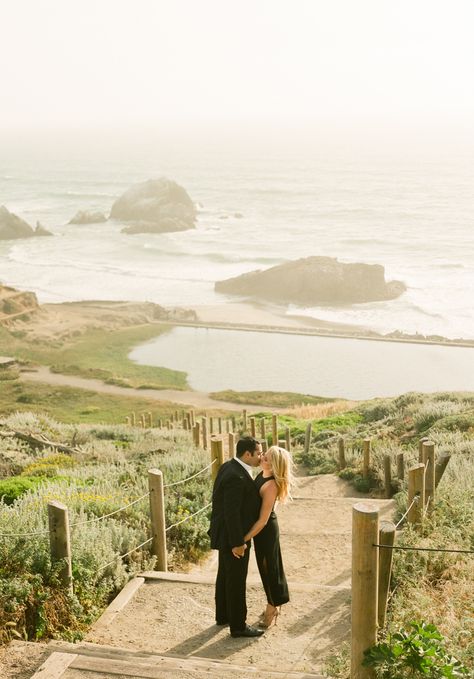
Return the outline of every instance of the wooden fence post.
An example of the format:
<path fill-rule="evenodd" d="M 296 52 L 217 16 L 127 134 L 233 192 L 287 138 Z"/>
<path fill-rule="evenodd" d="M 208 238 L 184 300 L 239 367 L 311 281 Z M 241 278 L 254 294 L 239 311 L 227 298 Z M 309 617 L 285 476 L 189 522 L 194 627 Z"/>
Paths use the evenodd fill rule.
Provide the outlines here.
<path fill-rule="evenodd" d="M 52 563 L 63 562 L 59 574 L 62 585 L 66 589 L 72 594 L 73 590 L 72 568 L 70 534 L 69 525 L 68 510 L 66 506 L 58 501 L 53 500 L 47 503 L 48 511 L 49 535 L 51 559 Z"/>
<path fill-rule="evenodd" d="M 166 538 L 165 519 L 164 496 L 163 475 L 161 471 L 157 469 L 151 469 L 148 473 L 149 488 L 150 494 L 150 508 L 152 535 L 152 552 L 157 558 L 156 565 L 156 569 L 162 571 L 167 571 L 167 553 Z"/>
<path fill-rule="evenodd" d="M 196 421 L 194 426 L 193 429 L 193 433 L 194 443 L 197 448 L 199 448 L 201 439 L 201 426 L 200 422 Z"/>
<path fill-rule="evenodd" d="M 213 416 L 209 416 L 208 420 L 209 424 L 209 432 L 210 436 L 212 436 L 214 432 L 214 429 Z"/>
<path fill-rule="evenodd" d="M 408 522 L 414 525 L 421 523 L 423 515 L 425 500 L 424 477 L 425 464 L 419 463 L 409 469 L 408 474 L 408 506 L 410 507 L 415 497 L 418 496 L 418 501 L 409 509 L 407 517 Z"/>
<path fill-rule="evenodd" d="M 304 453 L 306 456 L 309 452 L 311 440 L 312 428 L 312 423 L 310 420 L 307 424 L 305 433 L 304 448 Z"/>
<path fill-rule="evenodd" d="M 232 427 L 232 431 L 235 432 L 236 432 L 236 420 L 235 415 L 232 415 L 231 417 Z"/>
<path fill-rule="evenodd" d="M 363 441 L 363 478 L 367 479 L 369 476 L 370 464 L 371 442 L 371 438 L 365 438 Z"/>
<path fill-rule="evenodd" d="M 218 433 L 221 434 L 222 434 L 222 417 L 218 417 Z"/>
<path fill-rule="evenodd" d="M 256 438 L 256 424 L 255 417 L 250 417 L 250 433 L 253 438 Z"/>
<path fill-rule="evenodd" d="M 428 441 L 428 437 L 424 437 L 420 439 L 419 440 L 418 448 L 419 452 L 419 462 L 423 462 L 423 446 L 424 442 Z"/>
<path fill-rule="evenodd" d="M 223 441 L 220 439 L 211 438 L 211 462 L 213 463 L 211 469 L 211 473 L 212 481 L 214 482 L 221 465 L 223 464 L 224 460 L 224 452 Z"/>
<path fill-rule="evenodd" d="M 338 440 L 338 465 L 340 470 L 344 469 L 346 466 L 345 451 L 344 440 L 341 436 Z"/>
<path fill-rule="evenodd" d="M 403 481 L 405 477 L 405 469 L 404 452 L 399 452 L 396 457 L 397 465 L 397 476 L 400 481 Z"/>
<path fill-rule="evenodd" d="M 264 439 L 261 441 L 262 451 L 263 453 L 267 452 L 268 448 L 268 444 L 266 439 Z"/>
<path fill-rule="evenodd" d="M 247 421 L 247 410 L 245 409 L 243 409 L 242 414 L 242 424 L 243 432 L 246 433 L 247 431 L 248 424 Z"/>
<path fill-rule="evenodd" d="M 377 633 L 378 572 L 378 548 L 373 546 L 379 539 L 379 508 L 362 503 L 358 503 L 353 506 L 352 519 L 352 604 L 351 627 L 351 679 L 370 679 L 375 676 L 374 669 L 362 666 L 364 651 L 376 643 Z"/>
<path fill-rule="evenodd" d="M 234 457 L 235 457 L 236 447 L 236 436 L 233 432 L 229 432 L 228 437 L 228 456 L 230 459 Z"/>
<path fill-rule="evenodd" d="M 266 425 L 265 420 L 263 417 L 260 421 L 260 438 L 266 440 Z"/>
<path fill-rule="evenodd" d="M 394 523 L 389 521 L 381 521 L 379 533 L 379 544 L 384 545 L 388 548 L 379 548 L 379 553 L 378 608 L 378 628 L 384 628 L 386 615 L 392 567 L 393 555 L 393 550 L 388 547 L 393 547 L 395 538 L 395 534 L 396 528 Z"/>
<path fill-rule="evenodd" d="M 386 498 L 392 498 L 392 487 L 391 464 L 391 457 L 389 454 L 385 454 L 383 459 L 384 477 L 384 493 Z"/>
<path fill-rule="evenodd" d="M 136 426 L 136 413 L 134 412 L 131 413 L 131 418 L 132 426 Z"/>
<path fill-rule="evenodd" d="M 274 445 L 278 446 L 278 418 L 276 414 L 272 414 L 272 445 Z"/>
<path fill-rule="evenodd" d="M 207 417 L 203 417 L 201 418 L 202 426 L 202 437 L 203 449 L 206 450 L 208 449 L 208 436 L 207 421 L 208 423 Z"/>
<path fill-rule="evenodd" d="M 286 448 L 288 452 L 291 452 L 291 431 L 289 426 L 286 426 L 285 429 L 285 434 Z"/>
<path fill-rule="evenodd" d="M 437 488 L 451 457 L 450 453 L 446 451 L 440 452 L 440 454 L 437 462 L 435 466 L 435 487 Z"/>
<path fill-rule="evenodd" d="M 423 462 L 425 465 L 425 505 L 430 512 L 433 507 L 435 496 L 435 445 L 430 441 L 427 440 L 423 442 L 422 449 Z"/>
<path fill-rule="evenodd" d="M 129 426 L 131 425 L 131 418 L 128 416 L 126 416 L 125 421 L 126 425 Z"/>

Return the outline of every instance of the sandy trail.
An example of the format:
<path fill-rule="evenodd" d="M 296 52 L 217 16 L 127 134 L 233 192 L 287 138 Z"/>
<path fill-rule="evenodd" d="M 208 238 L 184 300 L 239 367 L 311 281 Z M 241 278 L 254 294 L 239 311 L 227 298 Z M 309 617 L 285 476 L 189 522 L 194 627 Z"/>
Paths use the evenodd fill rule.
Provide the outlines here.
<path fill-rule="evenodd" d="M 216 565 L 216 552 L 189 574 L 190 581 L 182 582 L 154 579 L 152 572 L 125 608 L 106 626 L 92 629 L 87 638 L 91 642 L 156 653 L 201 658 L 213 658 L 230 663 L 271 670 L 320 672 L 325 658 L 339 649 L 341 643 L 350 639 L 350 594 L 352 506 L 363 497 L 352 490 L 347 483 L 332 475 L 301 478 L 295 501 L 278 508 L 283 558 L 289 584 L 291 601 L 283 607 L 279 621 L 260 640 L 232 639 L 227 628 L 215 627 L 213 602 Z M 248 622 L 255 625 L 265 603 L 254 556 L 252 552 L 248 580 Z M 392 501 L 365 499 L 368 504 L 380 506 L 381 517 L 389 518 L 394 506 Z"/>
<path fill-rule="evenodd" d="M 212 399 L 209 394 L 204 392 L 163 389 L 164 390 L 146 389 L 135 389 L 106 384 L 99 380 L 84 378 L 76 376 L 52 373 L 48 367 L 42 366 L 31 372 L 20 372 L 20 380 L 38 382 L 59 386 L 67 386 L 75 388 L 125 397 L 154 399 L 158 402 L 169 402 L 179 405 L 204 410 L 225 410 L 239 412 L 244 408 L 249 412 L 261 412 L 262 406 L 240 404 Z M 284 409 L 271 407 L 273 412 L 280 412 Z"/>

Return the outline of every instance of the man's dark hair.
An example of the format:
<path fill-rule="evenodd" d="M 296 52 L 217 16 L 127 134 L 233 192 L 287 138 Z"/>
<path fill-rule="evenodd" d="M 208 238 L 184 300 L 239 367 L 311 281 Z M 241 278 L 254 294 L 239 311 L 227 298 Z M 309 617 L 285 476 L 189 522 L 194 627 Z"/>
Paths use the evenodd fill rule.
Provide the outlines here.
<path fill-rule="evenodd" d="M 239 439 L 237 443 L 236 450 L 236 455 L 239 459 L 246 452 L 254 453 L 256 449 L 259 444 L 259 441 L 253 437 L 247 436 Z"/>

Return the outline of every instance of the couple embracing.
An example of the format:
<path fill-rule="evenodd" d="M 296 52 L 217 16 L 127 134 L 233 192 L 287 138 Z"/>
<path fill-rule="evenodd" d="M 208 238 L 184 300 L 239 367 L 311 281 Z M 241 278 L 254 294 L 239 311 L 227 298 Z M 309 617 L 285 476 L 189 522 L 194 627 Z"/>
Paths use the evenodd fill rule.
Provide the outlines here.
<path fill-rule="evenodd" d="M 244 437 L 237 442 L 236 457 L 222 464 L 214 483 L 210 527 L 211 548 L 218 550 L 218 570 L 215 588 L 216 624 L 229 625 L 231 637 L 258 637 L 264 633 L 260 627 L 266 628 L 276 621 L 281 605 L 289 601 L 288 588 L 281 556 L 279 540 L 279 529 L 274 507 L 276 501 L 284 501 L 289 497 L 293 481 L 291 456 L 284 448 L 273 446 L 263 454 L 261 445 L 254 437 Z M 257 563 L 267 600 L 267 605 L 259 627 L 247 626 L 246 585 L 250 548 L 253 537 Z M 261 467 L 261 471 L 254 480 L 251 469 Z"/>

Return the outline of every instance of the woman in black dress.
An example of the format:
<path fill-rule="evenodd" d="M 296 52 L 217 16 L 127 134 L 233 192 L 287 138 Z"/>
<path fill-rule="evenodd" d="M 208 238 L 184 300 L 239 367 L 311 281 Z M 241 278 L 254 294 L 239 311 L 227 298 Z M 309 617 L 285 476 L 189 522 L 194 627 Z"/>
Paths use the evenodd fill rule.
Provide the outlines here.
<path fill-rule="evenodd" d="M 289 452 L 282 448 L 273 445 L 267 452 L 261 455 L 260 462 L 262 470 L 255 480 L 262 502 L 259 518 L 244 537 L 245 542 L 250 540 L 253 536 L 257 563 L 267 599 L 267 606 L 263 616 L 263 626 L 268 627 L 277 620 L 281 605 L 289 601 L 288 587 L 284 571 L 280 548 L 278 522 L 274 509 L 276 501 L 284 502 L 291 497 L 291 489 L 293 485 L 292 460 Z"/>

